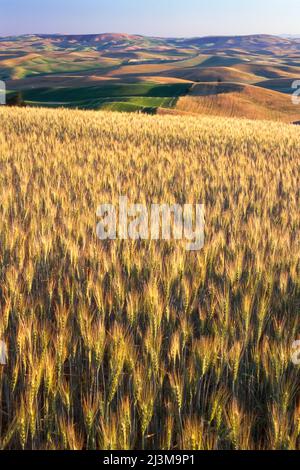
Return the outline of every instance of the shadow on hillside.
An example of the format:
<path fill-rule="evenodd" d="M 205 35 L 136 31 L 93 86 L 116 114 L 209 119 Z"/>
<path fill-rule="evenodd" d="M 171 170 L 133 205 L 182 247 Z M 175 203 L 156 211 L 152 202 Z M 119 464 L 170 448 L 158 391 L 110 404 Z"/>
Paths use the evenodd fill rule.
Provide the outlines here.
<path fill-rule="evenodd" d="M 244 86 L 242 85 L 230 83 L 223 83 L 219 82 L 217 83 L 208 83 L 198 84 L 193 88 L 192 92 L 192 96 L 209 96 L 229 93 L 238 92 L 242 92 L 244 88 Z"/>

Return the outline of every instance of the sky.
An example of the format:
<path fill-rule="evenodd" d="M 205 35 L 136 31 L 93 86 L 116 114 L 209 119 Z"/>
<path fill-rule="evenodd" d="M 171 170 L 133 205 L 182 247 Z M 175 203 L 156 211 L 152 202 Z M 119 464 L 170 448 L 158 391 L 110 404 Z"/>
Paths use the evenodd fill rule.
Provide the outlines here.
<path fill-rule="evenodd" d="M 148 36 L 181 37 L 216 35 L 235 35 L 263 33 L 268 34 L 300 34 L 300 0 L 145 0 L 0 0 L 0 35 L 15 35 L 37 33 L 49 33 L 82 34 L 111 32 L 150 35 Z"/>

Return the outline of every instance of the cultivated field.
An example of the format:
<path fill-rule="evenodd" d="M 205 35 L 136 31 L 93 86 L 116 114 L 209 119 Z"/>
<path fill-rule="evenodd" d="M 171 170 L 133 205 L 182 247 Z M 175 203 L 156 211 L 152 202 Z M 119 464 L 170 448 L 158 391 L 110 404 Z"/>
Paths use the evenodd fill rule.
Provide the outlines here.
<path fill-rule="evenodd" d="M 8 93 L 8 103 L 15 104 L 22 102 L 28 106 L 77 108 L 82 109 L 153 113 L 167 113 L 166 109 L 178 114 L 182 112 L 202 114 L 243 117 L 250 119 L 272 119 L 290 122 L 300 121 L 300 107 L 293 106 L 290 95 L 295 91 L 292 87 L 293 82 L 300 78 L 300 40 L 264 35 L 218 37 L 181 39 L 171 38 L 152 38 L 122 34 L 98 34 L 92 35 L 40 35 L 0 38 L 0 80 L 5 80 Z M 221 87 L 225 84 L 245 87 L 246 93 L 230 94 Z M 206 83 L 213 86 L 220 83 L 217 102 L 211 99 Z M 195 86 L 202 91 L 203 99 L 190 99 L 189 90 Z"/>
<path fill-rule="evenodd" d="M 300 117 L 299 106 L 294 105 L 289 95 L 262 88 L 256 86 L 232 83 L 202 83 L 191 86 L 187 95 L 179 97 L 176 106 L 176 110 L 187 113 L 217 116 L 279 121 L 286 122 L 298 122 Z"/>
<path fill-rule="evenodd" d="M 218 118 L 168 117 L 86 111 L 1 108 L 0 151 L 0 261 L 0 284 L 1 300 L 0 337 L 8 343 L 8 365 L 0 370 L 0 448 L 8 449 L 300 449 L 300 369 L 291 362 L 292 343 L 299 338 L 300 276 L 300 217 L 300 129 L 290 125 Z M 119 195 L 127 195 L 131 202 L 204 203 L 206 207 L 206 237 L 204 250 L 195 253 L 186 251 L 182 242 L 100 242 L 96 235 L 96 208 L 101 203 L 117 201 Z"/>

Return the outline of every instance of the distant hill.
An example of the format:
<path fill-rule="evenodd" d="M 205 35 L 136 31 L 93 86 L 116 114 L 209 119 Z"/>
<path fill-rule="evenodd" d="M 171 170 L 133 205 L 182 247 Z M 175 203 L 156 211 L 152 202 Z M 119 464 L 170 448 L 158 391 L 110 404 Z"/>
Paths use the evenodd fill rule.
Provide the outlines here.
<path fill-rule="evenodd" d="M 300 107 L 294 106 L 289 95 L 294 91 L 292 83 L 300 78 L 300 38 L 267 35 L 227 36 L 217 36 L 186 38 L 147 37 L 135 34 L 117 33 L 83 34 L 37 34 L 14 37 L 0 37 L 0 80 L 5 80 L 10 98 L 21 94 L 27 106 L 73 107 L 84 109 L 106 109 L 122 111 L 159 112 L 194 113 L 278 120 L 292 122 L 300 120 Z M 195 90 L 206 91 L 195 96 Z M 211 94 L 210 89 L 219 91 Z"/>
<path fill-rule="evenodd" d="M 265 35 L 229 36 L 213 36 L 189 38 L 172 38 L 150 37 L 120 33 L 104 33 L 100 34 L 73 35 L 63 34 L 39 34 L 11 37 L 0 38 L 0 42 L 4 42 L 8 44 L 14 42 L 20 43 L 20 41 L 24 42 L 27 46 L 38 44 L 45 47 L 53 46 L 58 47 L 70 47 L 97 46 L 104 49 L 110 48 L 127 47 L 142 48 L 150 45 L 159 47 L 164 46 L 168 49 L 176 47 L 196 48 L 213 50 L 241 49 L 248 51 L 268 51 L 275 48 L 278 50 L 300 50 L 300 38 L 287 38 L 279 36 Z"/>
<path fill-rule="evenodd" d="M 184 39 L 179 41 L 181 45 L 199 47 L 207 49 L 220 50 L 235 48 L 243 49 L 249 51 L 265 50 L 275 49 L 290 50 L 293 48 L 300 50 L 300 39 L 283 38 L 279 36 L 265 35 L 249 35 L 247 36 L 211 36 L 199 38 Z M 178 40 L 174 41 L 178 43 Z"/>

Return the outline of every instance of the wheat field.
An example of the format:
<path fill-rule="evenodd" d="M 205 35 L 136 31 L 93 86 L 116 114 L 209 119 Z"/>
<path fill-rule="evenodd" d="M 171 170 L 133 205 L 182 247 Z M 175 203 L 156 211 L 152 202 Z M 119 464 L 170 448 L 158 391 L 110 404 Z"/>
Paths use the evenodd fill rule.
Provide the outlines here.
<path fill-rule="evenodd" d="M 176 105 L 176 111 L 182 113 L 190 113 L 213 116 L 243 118 L 259 120 L 281 121 L 287 123 L 298 122 L 300 117 L 299 108 L 294 105 L 289 94 L 280 93 L 274 90 L 269 90 L 257 86 L 233 83 L 201 83 L 203 84 L 193 84 L 188 95 L 180 97 Z"/>
<path fill-rule="evenodd" d="M 0 369 L 0 449 L 150 449 L 222 450 L 227 449 L 300 449 L 300 369 L 291 362 L 292 344 L 300 335 L 300 216 L 300 129 L 286 124 L 205 117 L 179 117 L 2 107 L 0 111 L 0 239 L 0 338 L 8 345 L 8 364 Z M 204 203 L 206 210 L 205 245 L 200 252 L 187 252 L 179 241 L 120 241 L 100 242 L 96 234 L 98 204 L 117 201 L 119 195 L 127 195 L 131 202 Z"/>

